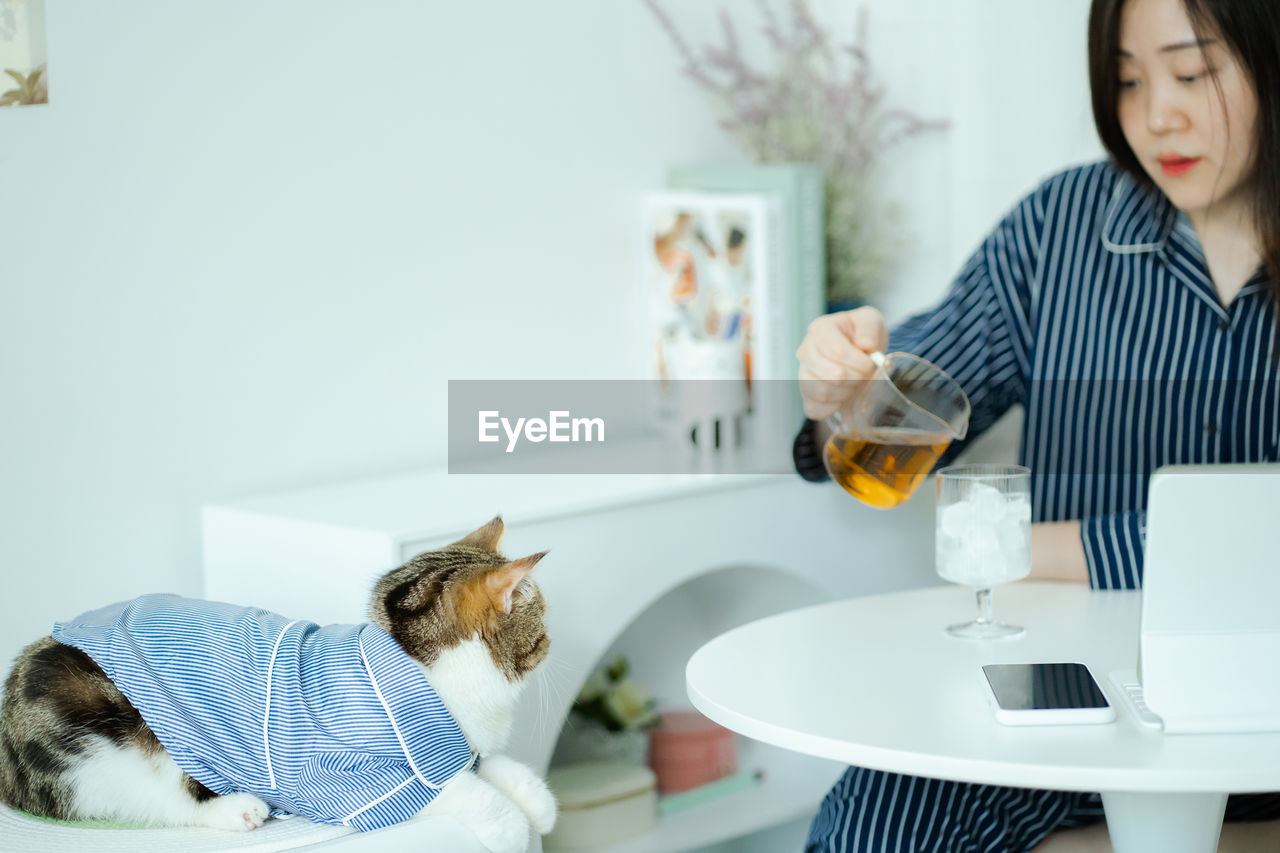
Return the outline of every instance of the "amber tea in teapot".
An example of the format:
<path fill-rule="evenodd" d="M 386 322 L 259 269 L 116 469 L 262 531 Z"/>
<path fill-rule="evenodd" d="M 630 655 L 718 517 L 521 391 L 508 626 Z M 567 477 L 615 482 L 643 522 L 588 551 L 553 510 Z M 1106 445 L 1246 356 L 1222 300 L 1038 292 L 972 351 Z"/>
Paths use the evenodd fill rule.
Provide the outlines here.
<path fill-rule="evenodd" d="M 965 437 L 970 410 L 968 399 L 959 385 L 936 365 L 905 353 L 872 354 L 877 370 L 842 411 L 827 419 L 833 431 L 824 448 L 824 462 L 830 476 L 848 492 L 869 506 L 884 509 L 896 507 L 909 499 L 953 440 Z"/>
<path fill-rule="evenodd" d="M 928 474 L 950 442 L 950 437 L 939 442 L 936 434 L 923 435 L 907 431 L 889 429 L 864 435 L 832 435 L 824 448 L 824 461 L 832 479 L 848 492 L 869 506 L 885 509 L 895 507 L 908 499 Z"/>

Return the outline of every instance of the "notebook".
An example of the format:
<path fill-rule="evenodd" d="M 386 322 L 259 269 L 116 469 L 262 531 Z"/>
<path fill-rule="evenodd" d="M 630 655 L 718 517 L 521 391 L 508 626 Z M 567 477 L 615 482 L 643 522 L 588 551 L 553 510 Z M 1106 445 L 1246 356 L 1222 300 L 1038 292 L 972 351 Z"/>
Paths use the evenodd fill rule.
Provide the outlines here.
<path fill-rule="evenodd" d="M 1148 502 L 1138 670 L 1110 673 L 1139 721 L 1169 733 L 1205 733 L 1280 731 L 1280 463 L 1161 467 L 1151 476 Z"/>

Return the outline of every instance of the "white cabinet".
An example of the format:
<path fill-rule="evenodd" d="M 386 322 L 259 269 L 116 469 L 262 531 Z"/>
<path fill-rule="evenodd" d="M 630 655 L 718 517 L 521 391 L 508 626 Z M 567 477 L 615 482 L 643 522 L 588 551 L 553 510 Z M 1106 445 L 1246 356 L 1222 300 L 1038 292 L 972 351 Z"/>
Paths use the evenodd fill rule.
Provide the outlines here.
<path fill-rule="evenodd" d="M 927 485 L 908 505 L 888 513 L 866 508 L 830 484 L 816 486 L 790 476 L 458 476 L 436 470 L 210 505 L 204 512 L 205 596 L 266 607 L 293 617 L 322 622 L 363 622 L 373 580 L 415 554 L 451 542 L 500 513 L 507 526 L 501 550 L 510 557 L 551 549 L 534 573 L 547 598 L 552 659 L 523 697 L 510 754 L 544 770 L 573 698 L 584 680 L 605 655 L 621 650 L 666 706 L 688 706 L 683 687 L 684 664 L 692 651 L 718 633 L 760 616 L 812 602 L 937 583 L 933 570 L 932 495 Z M 741 765 L 765 769 L 765 785 L 664 819 L 653 837 L 622 844 L 617 853 L 676 853 L 809 815 L 840 768 L 826 762 L 756 744 L 743 744 Z"/>

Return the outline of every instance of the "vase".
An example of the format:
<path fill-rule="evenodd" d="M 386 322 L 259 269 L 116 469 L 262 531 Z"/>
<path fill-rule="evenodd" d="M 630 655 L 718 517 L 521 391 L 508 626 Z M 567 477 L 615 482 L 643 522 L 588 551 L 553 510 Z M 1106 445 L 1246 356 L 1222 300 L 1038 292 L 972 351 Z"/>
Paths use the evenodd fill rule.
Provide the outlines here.
<path fill-rule="evenodd" d="M 852 310 L 862 307 L 867 304 L 864 300 L 858 299 L 829 299 L 826 304 L 826 314 L 835 313 Z"/>
<path fill-rule="evenodd" d="M 596 721 L 579 718 L 571 715 L 562 731 L 550 763 L 555 766 L 584 762 L 618 762 L 636 765 L 647 765 L 649 734 L 647 730 L 612 732 Z"/>

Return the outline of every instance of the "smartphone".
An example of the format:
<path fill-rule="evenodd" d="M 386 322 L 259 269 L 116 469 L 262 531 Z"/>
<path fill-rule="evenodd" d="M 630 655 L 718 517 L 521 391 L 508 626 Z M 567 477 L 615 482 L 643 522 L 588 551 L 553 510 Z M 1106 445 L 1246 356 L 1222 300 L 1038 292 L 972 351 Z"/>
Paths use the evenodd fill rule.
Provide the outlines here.
<path fill-rule="evenodd" d="M 1116 713 L 1086 666 L 1080 663 L 1034 663 L 1030 664 L 991 664 L 982 666 L 981 673 L 998 722 L 1008 725 L 1055 725 L 1107 723 L 1115 719 Z"/>

